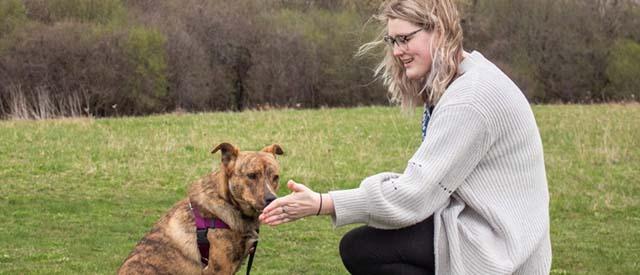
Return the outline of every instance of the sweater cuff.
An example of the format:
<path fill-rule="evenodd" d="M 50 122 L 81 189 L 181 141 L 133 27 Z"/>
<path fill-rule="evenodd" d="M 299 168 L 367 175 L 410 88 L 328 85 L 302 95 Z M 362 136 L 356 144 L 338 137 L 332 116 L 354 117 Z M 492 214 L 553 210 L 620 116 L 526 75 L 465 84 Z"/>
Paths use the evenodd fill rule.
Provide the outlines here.
<path fill-rule="evenodd" d="M 366 191 L 360 187 L 355 189 L 334 191 L 328 192 L 333 201 L 335 212 L 332 216 L 332 221 L 335 227 L 343 226 L 348 224 L 359 223 L 368 223 L 369 219 L 367 195 Z"/>

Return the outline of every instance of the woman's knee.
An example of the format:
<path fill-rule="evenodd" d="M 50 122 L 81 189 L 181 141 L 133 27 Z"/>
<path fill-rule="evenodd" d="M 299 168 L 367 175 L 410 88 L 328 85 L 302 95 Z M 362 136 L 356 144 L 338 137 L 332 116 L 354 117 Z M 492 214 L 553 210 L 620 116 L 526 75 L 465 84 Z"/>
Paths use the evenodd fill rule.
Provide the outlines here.
<path fill-rule="evenodd" d="M 358 229 L 354 229 L 346 233 L 342 238 L 339 245 L 339 250 L 341 258 L 345 261 L 345 259 L 353 259 L 354 254 L 358 251 L 354 248 L 358 246 L 359 241 L 358 240 L 357 234 L 353 233 Z"/>
<path fill-rule="evenodd" d="M 352 274 L 357 274 L 363 265 L 367 265 L 366 260 L 370 255 L 371 251 L 365 248 L 367 239 L 366 236 L 367 227 L 359 227 L 346 233 L 340 241 L 339 248 L 340 255 L 344 265 Z"/>

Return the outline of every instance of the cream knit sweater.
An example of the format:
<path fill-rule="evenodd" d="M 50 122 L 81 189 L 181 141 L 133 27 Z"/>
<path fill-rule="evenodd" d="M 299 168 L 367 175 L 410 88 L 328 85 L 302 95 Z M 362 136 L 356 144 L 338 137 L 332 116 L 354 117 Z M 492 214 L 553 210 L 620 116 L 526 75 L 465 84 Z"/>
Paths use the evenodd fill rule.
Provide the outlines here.
<path fill-rule="evenodd" d="M 403 174 L 383 173 L 364 179 L 359 188 L 330 192 L 335 208 L 334 225 L 339 226 L 355 223 L 364 223 L 375 228 L 395 229 L 413 225 L 433 215 L 435 231 L 435 258 L 437 274 L 549 274 L 551 264 L 551 248 L 549 226 L 549 199 L 541 140 L 532 110 L 519 88 L 502 72 L 478 52 L 465 55 L 460 67 L 461 76 L 450 85 L 437 105 L 429 123 L 426 138 L 410 160 Z"/>

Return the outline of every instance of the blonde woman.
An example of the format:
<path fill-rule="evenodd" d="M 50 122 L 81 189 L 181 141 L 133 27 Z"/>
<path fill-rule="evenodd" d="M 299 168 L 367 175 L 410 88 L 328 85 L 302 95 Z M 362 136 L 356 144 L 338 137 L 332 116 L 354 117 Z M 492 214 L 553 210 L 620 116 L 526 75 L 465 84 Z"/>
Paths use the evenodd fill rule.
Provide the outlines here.
<path fill-rule="evenodd" d="M 478 52 L 467 53 L 463 49 L 459 14 L 452 0 L 394 0 L 383 3 L 379 17 L 385 28 L 380 40 L 364 45 L 360 51 L 366 51 L 382 43 L 386 44 L 386 55 L 377 70 L 392 96 L 404 107 L 424 105 L 423 142 L 412 157 L 403 173 L 382 173 L 365 178 L 358 188 L 319 194 L 302 185 L 289 180 L 288 187 L 294 192 L 271 203 L 260 217 L 263 223 L 277 225 L 312 215 L 331 215 L 335 226 L 357 223 L 366 224 L 347 233 L 340 242 L 340 254 L 347 270 L 355 274 L 549 274 L 551 264 L 551 249 L 549 227 L 549 199 L 541 140 L 532 110 L 519 88 L 501 71 Z"/>

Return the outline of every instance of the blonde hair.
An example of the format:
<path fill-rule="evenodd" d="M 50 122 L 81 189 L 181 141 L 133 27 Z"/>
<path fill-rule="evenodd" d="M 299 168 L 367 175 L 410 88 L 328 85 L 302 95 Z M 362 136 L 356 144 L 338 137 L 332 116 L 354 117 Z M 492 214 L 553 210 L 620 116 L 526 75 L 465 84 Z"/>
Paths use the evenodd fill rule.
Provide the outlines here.
<path fill-rule="evenodd" d="M 383 81 L 384 85 L 388 87 L 391 101 L 400 103 L 403 109 L 417 106 L 421 104 L 435 105 L 442 96 L 447 87 L 455 77 L 462 57 L 462 42 L 463 38 L 459 12 L 452 0 L 389 0 L 382 3 L 379 14 L 375 16 L 383 25 L 376 40 L 362 45 L 356 56 L 361 56 L 373 49 L 385 45 L 385 54 L 383 60 L 378 64 L 375 70 L 375 75 Z M 393 55 L 393 48 L 384 42 L 383 38 L 387 31 L 387 24 L 389 19 L 401 19 L 421 27 L 428 31 L 436 31 L 438 35 L 434 45 L 422 45 L 431 48 L 432 62 L 431 70 L 425 81 L 407 79 L 402 61 Z"/>

